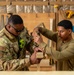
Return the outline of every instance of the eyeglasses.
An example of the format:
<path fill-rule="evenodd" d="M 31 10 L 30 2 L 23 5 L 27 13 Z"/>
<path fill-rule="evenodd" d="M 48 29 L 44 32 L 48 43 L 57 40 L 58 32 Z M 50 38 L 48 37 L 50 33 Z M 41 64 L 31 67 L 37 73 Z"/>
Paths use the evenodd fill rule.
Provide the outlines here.
<path fill-rule="evenodd" d="M 17 30 L 15 27 L 11 26 L 15 29 L 16 32 L 22 32 L 24 30 L 24 26 L 21 30 Z"/>
<path fill-rule="evenodd" d="M 24 25 L 23 28 L 21 30 L 17 30 L 12 24 L 10 24 L 15 30 L 17 32 L 22 32 L 24 29 Z"/>

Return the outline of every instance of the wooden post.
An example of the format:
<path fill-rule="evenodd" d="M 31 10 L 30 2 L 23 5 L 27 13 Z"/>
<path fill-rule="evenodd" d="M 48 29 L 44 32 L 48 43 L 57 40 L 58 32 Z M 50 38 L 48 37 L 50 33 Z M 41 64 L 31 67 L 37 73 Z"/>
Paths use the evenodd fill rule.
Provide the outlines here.
<path fill-rule="evenodd" d="M 50 18 L 50 30 L 53 31 L 53 18 Z M 50 40 L 49 48 L 50 47 L 52 47 L 52 41 Z"/>
<path fill-rule="evenodd" d="M 50 29 L 52 32 L 54 27 L 53 24 L 54 26 L 53 22 L 54 24 L 54 19 L 52 18 L 50 18 Z M 49 48 L 53 49 L 52 46 L 53 48 L 52 43 L 53 41 L 49 40 Z M 51 65 L 55 62 L 54 61 L 50 56 L 50 60 L 49 64 Z"/>
<path fill-rule="evenodd" d="M 4 15 L 1 15 L 1 24 L 0 31 L 4 26 Z"/>
<path fill-rule="evenodd" d="M 6 16 L 5 20 L 6 18 L 5 25 L 6 25 L 8 21 L 8 15 L 6 15 Z"/>

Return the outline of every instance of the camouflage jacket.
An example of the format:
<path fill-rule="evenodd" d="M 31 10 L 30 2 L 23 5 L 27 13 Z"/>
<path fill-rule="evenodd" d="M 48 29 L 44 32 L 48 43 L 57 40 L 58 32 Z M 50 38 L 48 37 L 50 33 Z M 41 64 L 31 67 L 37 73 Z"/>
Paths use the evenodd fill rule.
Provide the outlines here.
<path fill-rule="evenodd" d="M 18 43 L 18 40 L 4 28 L 0 31 L 0 70 L 3 71 L 7 71 L 5 70 L 9 71 L 8 70 L 12 71 L 16 70 L 14 71 L 26 70 L 26 66 L 27 68 L 30 64 L 30 62 L 27 62 L 26 64 L 25 59 L 25 50 L 24 49 L 20 51 L 20 55 L 18 59 L 18 55 L 19 49 Z"/>
<path fill-rule="evenodd" d="M 33 39 L 31 35 L 30 36 L 26 27 L 24 30 L 20 35 L 20 41 L 19 45 L 20 43 L 20 48 L 23 48 L 24 50 L 24 46 L 28 52 L 30 52 L 31 55 L 34 51 L 33 48 L 32 48 L 34 44 Z"/>

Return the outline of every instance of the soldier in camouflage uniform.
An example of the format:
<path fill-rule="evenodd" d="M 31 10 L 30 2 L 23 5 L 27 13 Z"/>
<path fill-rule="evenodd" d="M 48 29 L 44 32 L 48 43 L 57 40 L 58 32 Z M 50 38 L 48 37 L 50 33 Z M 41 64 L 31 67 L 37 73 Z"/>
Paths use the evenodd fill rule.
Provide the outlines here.
<path fill-rule="evenodd" d="M 25 49 L 22 49 L 22 46 L 21 48 L 19 45 L 19 37 L 20 33 L 24 30 L 24 27 L 22 18 L 18 15 L 13 15 L 9 17 L 7 25 L 6 24 L 5 28 L 3 28 L 0 32 L 0 71 L 13 71 L 16 70 L 14 71 L 28 70 L 26 69 L 29 65 L 30 67 L 30 64 L 33 64 L 37 62 L 37 60 L 35 56 L 36 56 L 36 51 L 33 51 L 35 52 L 30 54 L 32 54 L 29 61 L 27 62 L 25 62 L 25 50 L 26 48 L 24 46 L 23 48 L 25 48 Z"/>

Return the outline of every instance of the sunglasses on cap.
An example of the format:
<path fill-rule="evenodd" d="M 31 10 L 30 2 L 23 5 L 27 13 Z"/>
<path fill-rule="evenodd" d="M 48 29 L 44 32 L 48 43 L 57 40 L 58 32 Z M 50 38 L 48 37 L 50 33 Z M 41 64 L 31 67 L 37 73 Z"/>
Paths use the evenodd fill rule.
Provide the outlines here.
<path fill-rule="evenodd" d="M 16 29 L 12 24 L 8 24 L 10 25 L 14 28 L 16 32 L 20 32 L 24 31 L 24 25 L 23 28 L 20 30 Z"/>

